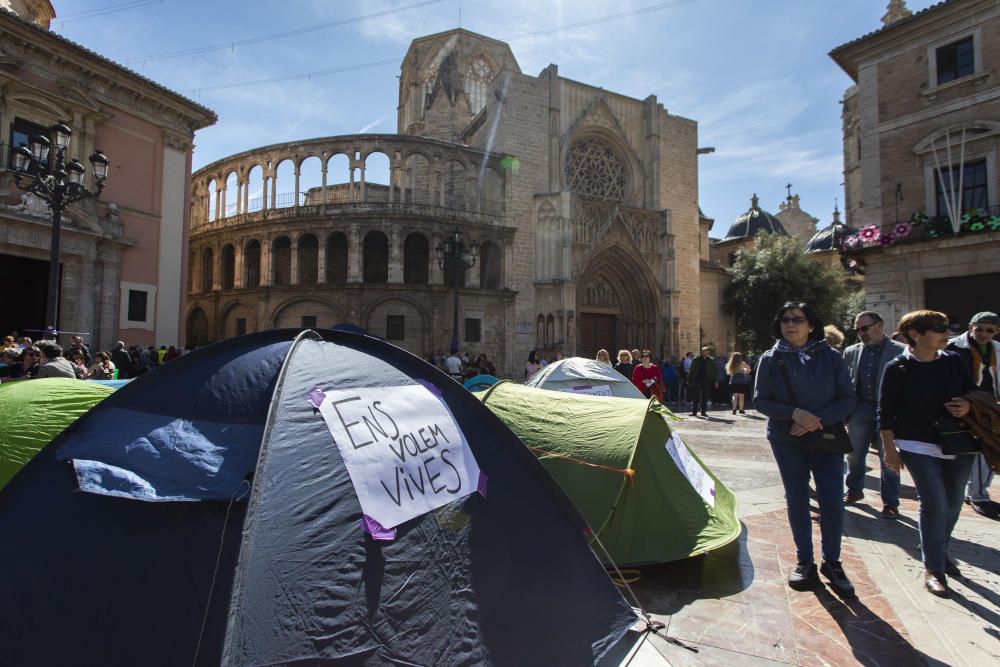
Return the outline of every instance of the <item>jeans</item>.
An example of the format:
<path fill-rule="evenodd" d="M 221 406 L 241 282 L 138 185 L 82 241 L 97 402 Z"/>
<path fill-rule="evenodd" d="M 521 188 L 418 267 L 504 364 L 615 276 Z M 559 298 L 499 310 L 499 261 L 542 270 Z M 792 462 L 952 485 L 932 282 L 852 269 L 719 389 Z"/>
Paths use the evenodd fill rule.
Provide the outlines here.
<path fill-rule="evenodd" d="M 945 569 L 945 561 L 951 535 L 963 505 L 965 488 L 975 457 L 970 455 L 959 455 L 956 459 L 948 460 L 901 450 L 901 456 L 915 483 L 919 501 L 919 525 L 923 564 L 928 571 L 943 573 Z"/>
<path fill-rule="evenodd" d="M 769 441 L 785 488 L 788 519 L 796 547 L 798 562 L 810 562 L 814 561 L 810 510 L 809 485 L 810 471 L 815 480 L 820 512 L 821 541 L 823 560 L 828 562 L 839 561 L 844 519 L 843 486 L 843 454 L 807 453 L 791 442 L 782 439 Z"/>
<path fill-rule="evenodd" d="M 697 383 L 690 386 L 692 408 L 692 413 L 696 413 L 700 402 L 700 412 L 706 413 L 709 399 L 712 388 L 709 384 Z"/>
<path fill-rule="evenodd" d="M 864 489 L 865 467 L 869 444 L 873 437 L 877 435 L 877 423 L 874 416 L 861 409 L 852 413 L 847 422 L 847 428 L 854 452 L 848 456 L 848 470 L 846 485 L 848 492 L 861 493 Z M 885 465 L 881 439 L 877 437 L 877 446 L 880 463 L 880 494 L 884 505 L 892 507 L 899 507 L 900 476 Z"/>
<path fill-rule="evenodd" d="M 966 497 L 972 502 L 984 502 L 990 500 L 989 491 L 989 487 L 993 479 L 994 474 L 986 463 L 984 456 L 980 454 L 970 457 L 974 459 L 966 491 Z"/>

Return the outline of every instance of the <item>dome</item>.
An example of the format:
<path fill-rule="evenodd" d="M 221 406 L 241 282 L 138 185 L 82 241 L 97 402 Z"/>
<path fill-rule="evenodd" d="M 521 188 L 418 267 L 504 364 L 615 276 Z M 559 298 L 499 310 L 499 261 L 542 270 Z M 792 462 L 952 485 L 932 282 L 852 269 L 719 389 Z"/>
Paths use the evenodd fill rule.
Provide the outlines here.
<path fill-rule="evenodd" d="M 751 201 L 752 205 L 750 209 L 735 219 L 723 240 L 726 241 L 744 238 L 751 238 L 763 232 L 784 236 L 790 236 L 777 217 L 759 208 L 758 204 L 759 200 L 755 193 Z"/>
<path fill-rule="evenodd" d="M 849 236 L 854 234 L 858 231 L 841 222 L 839 218 L 840 212 L 835 209 L 833 222 L 826 227 L 820 230 L 810 239 L 805 248 L 805 253 L 815 253 L 839 249 L 844 239 Z"/>

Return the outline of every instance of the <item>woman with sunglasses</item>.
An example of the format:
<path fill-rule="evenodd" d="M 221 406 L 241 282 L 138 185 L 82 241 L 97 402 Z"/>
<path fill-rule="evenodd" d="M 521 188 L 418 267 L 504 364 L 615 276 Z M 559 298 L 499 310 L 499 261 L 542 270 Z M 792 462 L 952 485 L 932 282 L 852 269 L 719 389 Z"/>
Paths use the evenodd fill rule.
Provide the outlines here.
<path fill-rule="evenodd" d="M 947 555 L 950 538 L 963 504 L 965 488 L 975 456 L 965 454 L 944 454 L 938 429 L 935 423 L 945 413 L 957 419 L 966 416 L 971 406 L 962 396 L 976 387 L 958 355 L 945 350 L 949 340 L 948 318 L 944 313 L 927 310 L 918 310 L 902 316 L 897 328 L 906 340 L 908 348 L 886 367 L 881 387 L 878 413 L 885 464 L 898 473 L 904 464 L 910 470 L 919 498 L 919 527 L 926 590 L 940 597 L 948 597 L 947 575 L 959 576 L 958 567 Z"/>
<path fill-rule="evenodd" d="M 855 407 L 855 393 L 844 358 L 825 342 L 823 325 L 815 311 L 808 303 L 787 302 L 780 308 L 773 322 L 772 332 L 777 341 L 773 347 L 761 355 L 757 366 L 754 402 L 756 409 L 767 417 L 767 436 L 780 473 L 785 491 L 788 519 L 797 551 L 797 562 L 788 579 L 789 586 L 796 590 L 806 590 L 816 585 L 820 577 L 814 562 L 809 490 L 810 473 L 815 480 L 820 512 L 820 524 L 823 563 L 819 571 L 827 577 L 833 589 L 843 598 L 855 597 L 854 587 L 844 572 L 840 559 L 844 514 L 843 491 L 844 454 L 820 452 L 804 446 L 801 436 L 843 422 Z"/>

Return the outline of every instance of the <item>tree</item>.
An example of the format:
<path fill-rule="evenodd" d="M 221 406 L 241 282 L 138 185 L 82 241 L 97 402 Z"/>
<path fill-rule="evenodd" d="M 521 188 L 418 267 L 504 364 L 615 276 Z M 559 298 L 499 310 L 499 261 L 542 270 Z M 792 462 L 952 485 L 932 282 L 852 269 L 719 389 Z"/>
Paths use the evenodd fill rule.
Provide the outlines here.
<path fill-rule="evenodd" d="M 841 273 L 826 267 L 808 257 L 797 239 L 791 237 L 763 234 L 756 237 L 752 249 L 736 252 L 733 264 L 727 271 L 731 279 L 723 294 L 723 306 L 726 311 L 735 315 L 738 336 L 747 352 L 758 352 L 770 346 L 772 339 L 771 326 L 775 314 L 782 304 L 789 301 L 804 301 L 813 305 L 824 323 L 839 323 L 838 303 L 843 297 L 845 290 Z"/>

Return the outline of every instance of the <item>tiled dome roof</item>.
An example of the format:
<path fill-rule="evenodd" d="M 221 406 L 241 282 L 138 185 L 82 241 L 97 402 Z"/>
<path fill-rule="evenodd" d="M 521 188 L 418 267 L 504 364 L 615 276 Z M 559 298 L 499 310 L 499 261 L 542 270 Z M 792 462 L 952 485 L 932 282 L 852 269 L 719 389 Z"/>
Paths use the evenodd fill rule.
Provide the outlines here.
<path fill-rule="evenodd" d="M 839 249 L 844 239 L 849 236 L 854 234 L 858 231 L 841 222 L 839 218 L 840 212 L 835 209 L 833 222 L 826 227 L 820 230 L 810 239 L 805 248 L 805 252 L 809 253 L 822 252 L 832 250 Z"/>
<path fill-rule="evenodd" d="M 763 232 L 785 236 L 790 236 L 778 218 L 758 207 L 759 199 L 755 193 L 751 199 L 752 204 L 750 209 L 735 219 L 722 241 L 753 237 Z"/>

